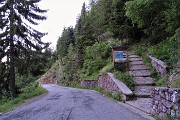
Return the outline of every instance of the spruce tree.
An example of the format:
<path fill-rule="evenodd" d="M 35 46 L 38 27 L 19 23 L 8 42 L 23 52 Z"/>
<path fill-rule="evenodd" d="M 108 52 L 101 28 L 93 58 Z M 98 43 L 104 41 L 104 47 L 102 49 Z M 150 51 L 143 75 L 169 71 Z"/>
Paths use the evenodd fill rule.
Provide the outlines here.
<path fill-rule="evenodd" d="M 20 52 L 20 51 L 24 51 L 26 52 L 22 52 L 27 54 L 32 50 L 38 50 L 42 49 L 48 45 L 48 43 L 42 43 L 41 38 L 47 33 L 43 33 L 36 30 L 32 28 L 32 25 L 39 25 L 38 20 L 46 20 L 46 17 L 41 14 L 48 12 L 46 11 L 48 10 L 43 10 L 38 7 L 38 3 L 42 0 L 0 0 L 0 30 L 1 28 L 0 37 L 0 44 L 4 54 L 7 58 L 7 62 L 9 69 L 9 83 L 10 93 L 12 98 L 16 97 L 15 80 L 15 61 L 19 59 L 17 59 Z"/>

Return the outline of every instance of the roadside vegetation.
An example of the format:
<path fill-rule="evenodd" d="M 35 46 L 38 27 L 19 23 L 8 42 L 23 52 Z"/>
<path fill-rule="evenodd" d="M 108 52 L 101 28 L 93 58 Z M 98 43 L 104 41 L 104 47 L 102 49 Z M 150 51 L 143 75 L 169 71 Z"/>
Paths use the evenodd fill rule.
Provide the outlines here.
<path fill-rule="evenodd" d="M 47 90 L 46 90 L 38 85 L 38 83 L 33 82 L 31 83 L 25 87 L 21 89 L 21 93 L 19 94 L 17 98 L 13 99 L 11 99 L 7 96 L 5 95 L 1 98 L 0 103 L 0 112 L 6 112 L 11 110 L 15 107 L 16 107 L 21 104 L 25 102 L 26 100 L 34 97 L 37 96 L 47 93 Z"/>
<path fill-rule="evenodd" d="M 31 25 L 38 25 L 40 21 L 47 20 L 44 14 L 48 11 L 42 9 L 36 4 L 42 0 L 35 1 L 1 0 L 0 3 L 0 112 L 4 112 L 12 109 L 19 104 L 23 102 L 27 99 L 46 93 L 47 91 L 40 87 L 36 81 L 36 80 L 50 68 L 54 61 L 55 55 L 51 48 L 49 47 L 50 43 L 46 43 L 40 40 L 42 37 L 46 35 L 46 33 L 43 33 L 34 29 Z"/>
<path fill-rule="evenodd" d="M 154 0 L 133 0 L 131 1 L 127 0 L 123 1 L 115 0 L 97 0 L 99 1 L 92 0 L 89 5 L 83 4 L 81 11 L 81 13 L 78 17 L 76 24 L 74 29 L 72 26 L 64 28 L 62 35 L 59 38 L 57 44 L 57 55 L 61 65 L 61 69 L 60 76 L 63 76 L 58 80 L 62 83 L 66 85 L 70 85 L 72 81 L 72 83 L 80 83 L 81 80 L 97 80 L 99 75 L 108 72 L 114 72 L 116 76 L 133 89 L 134 84 L 131 77 L 126 72 L 120 71 L 115 71 L 112 61 L 111 51 L 110 46 L 113 45 L 123 46 L 127 46 L 130 48 L 128 50 L 137 54 L 143 57 L 143 59 L 150 68 L 150 59 L 146 55 L 146 53 L 149 52 L 154 56 L 163 61 L 169 66 L 169 71 L 167 76 L 160 78 L 154 70 L 152 70 L 153 77 L 156 79 L 156 85 L 160 86 L 164 86 L 167 84 L 167 80 L 169 76 L 175 68 L 179 68 L 179 58 L 180 54 L 179 41 L 180 37 L 179 35 L 180 23 L 179 19 L 180 14 L 179 9 L 180 3 L 175 0 L 167 0 L 162 2 Z M 178 83 L 174 83 L 176 87 Z"/>
<path fill-rule="evenodd" d="M 132 78 L 133 77 L 129 75 L 127 71 L 124 71 L 116 70 L 114 73 L 117 78 L 127 85 L 127 87 L 131 89 L 132 90 L 134 90 L 135 84 Z"/>
<path fill-rule="evenodd" d="M 146 65 L 152 69 L 152 77 L 154 77 L 156 81 L 155 80 L 157 86 L 166 86 L 168 81 L 168 79 L 172 73 L 175 68 L 180 68 L 179 55 L 180 57 L 180 45 L 179 47 L 180 41 L 180 32 L 178 28 L 175 33 L 172 37 L 168 38 L 167 39 L 163 41 L 158 44 L 154 45 L 148 44 L 143 42 L 137 43 L 136 44 L 132 46 L 130 50 L 135 53 L 141 56 L 146 64 Z M 166 76 L 162 77 L 158 76 L 157 72 L 152 68 L 150 58 L 147 57 L 147 53 L 149 52 L 155 57 L 165 62 L 168 66 L 168 73 Z M 180 85 L 179 80 L 175 80 L 172 84 L 174 87 L 179 88 L 180 88 Z"/>
<path fill-rule="evenodd" d="M 118 78 L 128 85 L 133 90 L 133 84 L 132 79 L 126 72 L 120 71 L 116 71 L 112 62 L 110 45 L 128 46 L 130 51 L 135 53 L 143 57 L 150 68 L 150 61 L 145 54 L 149 52 L 154 56 L 163 61 L 166 62 L 169 67 L 169 71 L 167 76 L 160 78 L 154 70 L 152 71 L 153 75 L 156 79 L 156 85 L 161 86 L 165 86 L 168 78 L 174 69 L 180 67 L 180 62 L 179 58 L 180 54 L 180 19 L 180 2 L 177 0 L 164 0 L 163 2 L 159 0 L 91 0 L 89 5 L 84 4 L 82 6 L 81 12 L 77 19 L 75 27 L 65 27 L 59 37 L 57 43 L 56 51 L 52 51 L 49 47 L 49 43 L 42 43 L 41 38 L 46 34 L 25 27 L 23 21 L 19 21 L 18 16 L 24 16 L 20 7 L 15 10 L 19 14 L 14 19 L 11 14 L 13 13 L 11 6 L 17 6 L 17 4 L 27 5 L 31 7 L 36 7 L 28 2 L 19 3 L 22 1 L 12 2 L 8 0 L 0 3 L 3 6 L 0 6 L 0 28 L 4 30 L 8 29 L 9 32 L 3 31 L 0 34 L 0 58 L 1 62 L 0 67 L 0 105 L 1 109 L 8 109 L 8 104 L 12 105 L 31 97 L 44 93 L 46 92 L 37 86 L 36 80 L 43 74 L 54 74 L 58 80 L 60 85 L 69 86 L 75 86 L 80 87 L 80 80 L 97 80 L 99 75 L 108 72 L 114 72 Z M 29 23 L 36 24 L 33 18 L 37 18 L 37 20 L 44 20 L 47 18 L 42 14 L 47 10 L 38 10 L 41 8 L 36 8 L 27 11 L 36 13 L 38 11 L 43 15 L 36 17 L 30 16 Z M 178 80 L 172 84 L 177 87 L 180 87 Z M 3 62 L 2 59 L 8 57 L 7 61 Z M 32 36 L 32 39 L 27 39 L 26 36 Z M 6 3 L 10 6 L 6 8 Z"/>
<path fill-rule="evenodd" d="M 94 90 L 101 94 L 102 95 L 113 100 L 120 101 L 122 101 L 122 99 L 119 92 L 117 92 L 113 94 L 104 90 L 104 89 L 98 87 L 96 88 L 92 88 L 92 90 Z"/>

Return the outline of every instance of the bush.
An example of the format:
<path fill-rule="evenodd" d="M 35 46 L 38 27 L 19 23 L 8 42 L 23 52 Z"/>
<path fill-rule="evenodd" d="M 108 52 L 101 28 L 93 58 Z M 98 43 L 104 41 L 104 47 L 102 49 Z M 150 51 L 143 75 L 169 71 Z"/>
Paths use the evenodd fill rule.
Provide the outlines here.
<path fill-rule="evenodd" d="M 19 88 L 23 88 L 27 86 L 32 82 L 36 81 L 37 79 L 37 77 L 35 77 L 30 74 L 28 75 L 16 75 L 16 86 Z"/>

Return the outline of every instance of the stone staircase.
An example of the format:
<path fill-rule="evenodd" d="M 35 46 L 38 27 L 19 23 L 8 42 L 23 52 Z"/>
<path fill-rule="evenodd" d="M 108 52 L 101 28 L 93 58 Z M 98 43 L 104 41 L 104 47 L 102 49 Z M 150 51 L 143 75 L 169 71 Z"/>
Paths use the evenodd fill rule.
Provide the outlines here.
<path fill-rule="evenodd" d="M 151 96 L 150 98 L 151 93 L 151 89 L 152 89 L 154 84 L 154 80 L 151 76 L 151 72 L 150 70 L 144 63 L 140 57 L 132 53 L 129 53 L 128 58 L 129 56 L 130 63 L 129 74 L 132 76 L 135 83 L 135 90 L 133 92 L 135 96 L 135 99 L 130 101 L 127 101 L 126 103 L 131 105 L 141 110 L 142 110 L 147 113 L 150 113 L 151 107 Z"/>

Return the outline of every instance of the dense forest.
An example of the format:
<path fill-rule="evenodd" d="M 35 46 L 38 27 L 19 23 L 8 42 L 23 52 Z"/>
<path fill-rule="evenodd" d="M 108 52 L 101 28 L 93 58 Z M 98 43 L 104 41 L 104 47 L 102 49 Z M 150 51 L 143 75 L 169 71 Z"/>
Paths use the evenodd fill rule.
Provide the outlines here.
<path fill-rule="evenodd" d="M 51 70 L 53 69 L 58 71 L 58 77 L 56 76 L 61 85 L 69 85 L 79 83 L 80 80 L 92 79 L 97 80 L 98 75 L 113 69 L 110 45 L 128 46 L 129 50 L 141 55 L 148 51 L 158 58 L 166 62 L 170 68 L 170 72 L 175 68 L 180 68 L 180 62 L 179 58 L 180 54 L 180 3 L 178 0 L 97 0 L 90 0 L 89 4 L 83 4 L 80 15 L 77 18 L 75 27 L 65 27 L 62 33 L 58 33 L 62 36 L 58 38 L 56 51 L 52 51 L 49 47 L 49 43 L 45 43 L 40 39 L 47 33 L 42 33 L 32 28 L 29 24 L 38 25 L 40 20 L 46 20 L 46 17 L 42 15 L 48 11 L 46 10 L 41 10 L 36 4 L 42 0 L 30 0 L 26 1 L 22 0 L 0 0 L 0 58 L 1 62 L 0 67 L 0 104 L 4 104 L 7 100 L 18 97 L 29 98 L 26 96 L 32 96 L 40 94 L 43 92 L 38 86 L 36 80 L 52 66 Z M 4 57 L 7 60 L 3 61 Z"/>
<path fill-rule="evenodd" d="M 76 24 L 74 29 L 72 26 L 64 28 L 62 35 L 59 38 L 57 44 L 57 49 L 56 53 L 58 57 L 60 64 L 60 78 L 58 78 L 62 84 L 68 85 L 76 81 L 90 79 L 97 79 L 98 75 L 105 71 L 111 71 L 113 67 L 111 59 L 111 52 L 110 47 L 111 45 L 128 46 L 129 50 L 133 51 L 142 56 L 147 51 L 151 52 L 153 55 L 167 63 L 171 70 L 175 68 L 179 67 L 180 45 L 180 2 L 176 0 L 110 0 L 91 0 L 90 4 L 86 5 L 85 2 L 82 7 L 81 14 L 78 16 Z"/>

